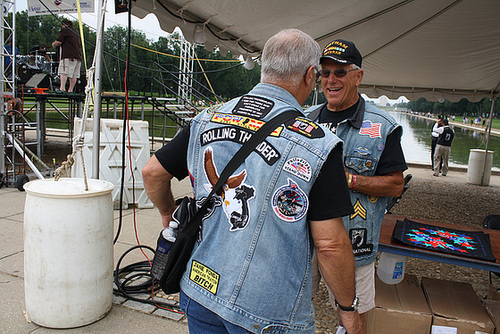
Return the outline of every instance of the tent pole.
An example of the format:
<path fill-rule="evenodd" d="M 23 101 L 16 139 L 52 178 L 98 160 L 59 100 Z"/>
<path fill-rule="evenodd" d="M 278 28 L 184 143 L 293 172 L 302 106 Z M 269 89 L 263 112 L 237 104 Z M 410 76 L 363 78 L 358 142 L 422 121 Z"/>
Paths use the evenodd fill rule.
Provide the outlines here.
<path fill-rule="evenodd" d="M 495 109 L 496 94 L 492 94 L 491 98 L 492 102 L 489 116 L 488 121 L 488 125 L 486 131 L 486 141 L 485 152 L 484 163 L 482 173 L 481 181 L 480 185 L 484 185 L 484 179 L 486 172 L 488 155 L 489 141 L 491 132 L 493 117 L 494 107 Z"/>
<path fill-rule="evenodd" d="M 95 58 L 94 95 L 93 132 L 92 173 L 92 178 L 99 179 L 99 169 L 100 147 L 100 124 L 101 110 L 102 70 L 102 60 L 104 21 L 105 8 L 102 0 L 97 0 L 98 13 L 97 17 L 101 19 L 98 20 Z"/>

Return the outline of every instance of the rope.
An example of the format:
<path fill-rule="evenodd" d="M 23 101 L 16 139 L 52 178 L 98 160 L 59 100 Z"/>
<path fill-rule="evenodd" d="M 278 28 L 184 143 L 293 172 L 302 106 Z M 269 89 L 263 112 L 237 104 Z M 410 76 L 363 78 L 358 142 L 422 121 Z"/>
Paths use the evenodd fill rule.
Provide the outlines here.
<path fill-rule="evenodd" d="M 82 120 L 79 133 L 73 139 L 73 153 L 67 156 L 67 160 L 55 171 L 55 180 L 58 181 L 63 173 L 68 174 L 74 163 L 74 158 L 77 153 L 80 152 L 85 186 L 85 191 L 89 190 L 83 154 L 82 149 L 84 145 L 84 140 L 86 124 L 90 106 L 92 100 L 93 82 L 95 70 L 95 65 L 97 56 L 94 52 L 94 56 L 92 66 L 86 71 L 87 80 L 87 84 L 85 88 L 85 93 L 86 95 L 84 108 L 82 114 Z M 101 40 L 102 30 L 101 28 L 97 33 L 96 40 L 97 41 Z M 105 13 L 105 11 L 107 0 L 104 0 L 102 4 L 103 9 L 102 13 Z M 101 27 L 104 23 L 104 19 L 105 15 L 101 15 Z M 95 123 L 94 126 L 98 126 Z"/>

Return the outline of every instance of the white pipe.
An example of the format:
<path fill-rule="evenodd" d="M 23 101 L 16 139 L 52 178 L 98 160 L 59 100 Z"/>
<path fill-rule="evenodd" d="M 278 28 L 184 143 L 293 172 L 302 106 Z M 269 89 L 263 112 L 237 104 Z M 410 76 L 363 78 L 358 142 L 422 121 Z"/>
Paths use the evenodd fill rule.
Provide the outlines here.
<path fill-rule="evenodd" d="M 26 156 L 24 151 L 20 146 L 14 139 L 11 134 L 10 134 L 6 132 L 5 134 L 6 136 L 13 145 L 18 152 L 22 155 L 24 155 L 24 159 L 31 169 L 39 179 L 44 179 L 44 177 L 36 167 L 33 163 L 28 156 Z"/>

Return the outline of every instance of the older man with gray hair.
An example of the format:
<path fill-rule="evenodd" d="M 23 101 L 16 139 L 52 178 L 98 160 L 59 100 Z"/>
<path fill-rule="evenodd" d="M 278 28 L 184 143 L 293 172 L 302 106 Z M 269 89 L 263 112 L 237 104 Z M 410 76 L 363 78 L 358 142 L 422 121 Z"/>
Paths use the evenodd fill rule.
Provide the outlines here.
<path fill-rule="evenodd" d="M 291 29 L 282 31 L 270 38 L 263 49 L 261 82 L 246 95 L 231 101 L 216 110 L 212 108 L 201 113 L 168 144 L 155 153 L 142 171 L 148 196 L 159 209 L 164 227 L 168 226 L 175 208 L 170 182 L 172 178 L 182 179 L 189 175 L 195 196 L 199 201 L 208 195 L 214 180 L 235 153 L 262 125 L 283 112 L 296 109 L 298 115 L 281 125 L 265 139 L 265 150 L 255 149 L 235 173 L 239 182 L 217 194 L 214 207 L 205 217 L 198 242 L 195 246 L 181 282 L 180 305 L 187 316 L 190 333 L 315 333 L 314 310 L 311 299 L 311 259 L 314 246 L 325 279 L 335 293 L 340 304 L 350 305 L 355 298 L 354 279 L 354 261 L 348 237 L 340 217 L 353 212 L 349 197 L 342 161 L 342 144 L 338 137 L 303 116 L 301 106 L 310 94 L 315 84 L 321 51 L 319 45 L 308 35 L 299 30 Z M 354 312 L 340 312 L 342 322 L 350 334 L 361 333 L 359 313 Z M 202 284 L 196 275 L 201 272 L 210 274 L 210 284 Z M 325 196 L 335 205 L 322 206 Z M 233 224 L 235 217 L 242 218 L 238 225 Z M 240 191 L 245 191 L 247 196 L 237 196 Z"/>

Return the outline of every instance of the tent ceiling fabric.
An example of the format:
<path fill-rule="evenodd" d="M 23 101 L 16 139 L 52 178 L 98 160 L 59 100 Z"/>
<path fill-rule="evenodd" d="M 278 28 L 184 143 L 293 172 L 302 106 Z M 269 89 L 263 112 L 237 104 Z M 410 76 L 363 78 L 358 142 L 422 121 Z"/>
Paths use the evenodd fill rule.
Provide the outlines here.
<path fill-rule="evenodd" d="M 310 34 L 323 47 L 333 39 L 340 38 L 354 41 L 363 56 L 363 66 L 365 73 L 360 91 L 372 97 L 384 95 L 393 99 L 403 95 L 412 100 L 422 97 L 432 100 L 446 98 L 451 101 L 458 101 L 464 97 L 474 102 L 498 93 L 500 80 L 500 0 L 315 0 L 311 1 L 285 0 L 278 1 L 256 0 L 136 0 L 132 10 L 133 14 L 142 18 L 153 12 L 159 19 L 162 29 L 170 33 L 177 27 L 181 28 L 186 39 L 193 41 L 194 30 L 197 23 L 205 26 L 206 38 L 205 47 L 212 50 L 216 45 L 223 51 L 230 50 L 236 54 L 257 56 L 262 49 L 267 39 L 283 28 L 298 28 Z"/>

